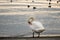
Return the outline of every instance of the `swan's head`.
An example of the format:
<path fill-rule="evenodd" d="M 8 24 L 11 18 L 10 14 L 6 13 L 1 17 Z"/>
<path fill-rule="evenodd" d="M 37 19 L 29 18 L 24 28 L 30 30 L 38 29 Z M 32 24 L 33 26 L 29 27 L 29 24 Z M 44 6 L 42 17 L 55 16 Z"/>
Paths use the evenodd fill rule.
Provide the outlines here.
<path fill-rule="evenodd" d="M 34 17 L 30 17 L 28 21 L 29 24 L 33 24 L 32 23 L 30 23 L 34 21 Z"/>

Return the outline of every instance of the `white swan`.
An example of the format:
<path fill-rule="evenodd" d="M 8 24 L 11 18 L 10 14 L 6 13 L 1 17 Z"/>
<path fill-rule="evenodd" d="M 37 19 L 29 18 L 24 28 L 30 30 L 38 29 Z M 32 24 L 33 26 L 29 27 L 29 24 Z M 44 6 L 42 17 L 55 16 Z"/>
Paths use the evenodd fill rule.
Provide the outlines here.
<path fill-rule="evenodd" d="M 31 17 L 28 21 L 28 23 L 33 32 L 33 36 L 34 38 L 34 33 L 37 33 L 38 35 L 38 37 L 41 35 L 39 34 L 45 30 L 45 29 L 42 24 L 38 21 L 35 21 L 33 17 Z"/>

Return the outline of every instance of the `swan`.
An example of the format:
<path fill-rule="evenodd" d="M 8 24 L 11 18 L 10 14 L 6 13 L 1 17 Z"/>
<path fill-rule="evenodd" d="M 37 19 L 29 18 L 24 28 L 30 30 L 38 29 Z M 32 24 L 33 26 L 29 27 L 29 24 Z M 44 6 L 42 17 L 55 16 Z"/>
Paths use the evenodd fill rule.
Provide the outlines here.
<path fill-rule="evenodd" d="M 33 33 L 33 37 L 34 37 L 34 33 L 37 33 L 38 35 L 38 37 L 40 37 L 40 33 L 42 33 L 45 29 L 42 24 L 41 22 L 34 20 L 33 16 L 32 18 L 31 16 L 28 21 L 29 27 L 32 29 Z"/>

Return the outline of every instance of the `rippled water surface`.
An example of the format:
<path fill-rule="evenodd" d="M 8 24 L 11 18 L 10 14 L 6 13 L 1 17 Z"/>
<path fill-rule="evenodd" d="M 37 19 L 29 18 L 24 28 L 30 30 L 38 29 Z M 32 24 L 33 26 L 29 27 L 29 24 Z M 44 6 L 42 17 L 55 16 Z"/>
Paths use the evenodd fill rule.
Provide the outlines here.
<path fill-rule="evenodd" d="M 32 32 L 31 29 L 30 29 L 28 24 L 27 23 L 28 15 L 0 15 L 0 35 L 21 35 L 22 34 Z M 45 14 L 37 14 L 35 15 L 38 20 L 42 23 L 46 30 L 41 34 L 60 34 L 60 13 L 48 13 L 47 15 Z M 31 34 L 32 33 L 30 33 L 30 34 Z"/>

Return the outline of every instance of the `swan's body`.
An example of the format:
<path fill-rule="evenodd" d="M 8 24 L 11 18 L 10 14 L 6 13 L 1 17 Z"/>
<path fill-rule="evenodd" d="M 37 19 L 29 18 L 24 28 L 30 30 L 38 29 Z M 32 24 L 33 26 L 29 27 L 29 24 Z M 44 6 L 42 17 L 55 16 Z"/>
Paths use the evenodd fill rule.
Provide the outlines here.
<path fill-rule="evenodd" d="M 40 33 L 44 31 L 45 29 L 42 24 L 43 23 L 38 22 L 40 21 L 35 21 L 33 17 L 31 17 L 28 21 L 28 25 L 29 23 L 31 30 L 32 28 L 33 33 L 33 37 L 34 37 L 34 33 L 37 33 L 39 38 L 40 34 Z"/>
<path fill-rule="evenodd" d="M 45 30 L 42 24 L 41 23 L 37 21 L 33 21 L 32 24 L 31 26 L 30 24 L 30 28 L 35 32 L 41 33 L 44 29 Z"/>

